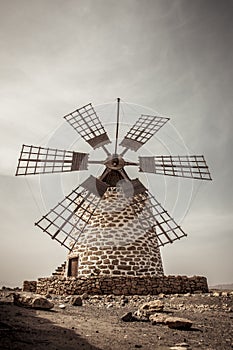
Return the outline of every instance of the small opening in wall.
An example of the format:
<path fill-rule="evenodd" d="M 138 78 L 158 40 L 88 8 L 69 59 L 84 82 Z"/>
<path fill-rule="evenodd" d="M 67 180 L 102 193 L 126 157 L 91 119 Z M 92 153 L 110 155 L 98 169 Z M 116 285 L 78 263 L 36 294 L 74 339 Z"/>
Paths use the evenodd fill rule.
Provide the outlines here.
<path fill-rule="evenodd" d="M 68 268 L 68 277 L 77 277 L 78 273 L 78 257 L 74 257 L 76 258 L 71 258 L 69 259 Z"/>

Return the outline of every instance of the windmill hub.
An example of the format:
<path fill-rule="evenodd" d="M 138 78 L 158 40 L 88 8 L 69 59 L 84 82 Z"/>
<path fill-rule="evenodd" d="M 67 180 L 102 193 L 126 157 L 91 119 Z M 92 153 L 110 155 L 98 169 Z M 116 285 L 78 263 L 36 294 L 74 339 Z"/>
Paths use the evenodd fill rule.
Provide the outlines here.
<path fill-rule="evenodd" d="M 125 164 L 125 162 L 121 155 L 115 154 L 113 154 L 108 157 L 107 158 L 104 164 L 107 168 L 115 170 L 119 170 L 123 168 Z"/>

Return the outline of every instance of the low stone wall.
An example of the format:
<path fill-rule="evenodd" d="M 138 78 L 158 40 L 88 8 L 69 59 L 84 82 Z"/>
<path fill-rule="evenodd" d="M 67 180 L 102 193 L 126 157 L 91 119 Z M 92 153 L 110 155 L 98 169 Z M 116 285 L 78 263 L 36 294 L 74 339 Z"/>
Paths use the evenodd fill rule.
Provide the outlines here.
<path fill-rule="evenodd" d="M 37 285 L 37 281 L 24 281 L 23 284 L 23 291 L 28 292 L 30 292 L 35 293 L 36 291 Z"/>
<path fill-rule="evenodd" d="M 155 295 L 160 293 L 169 294 L 179 293 L 183 294 L 188 292 L 193 293 L 197 291 L 205 293 L 208 292 L 207 278 L 200 276 L 195 276 L 191 277 L 183 276 L 164 276 L 160 277 L 140 276 L 136 277 L 132 276 L 116 276 L 112 277 L 104 276 L 82 277 L 75 278 L 73 277 L 58 277 L 55 276 L 51 277 L 38 279 L 36 293 L 43 294 L 72 295 L 76 294 L 80 295 L 86 293 L 91 295 L 96 294 L 130 295 L 149 295 L 147 294 Z"/>

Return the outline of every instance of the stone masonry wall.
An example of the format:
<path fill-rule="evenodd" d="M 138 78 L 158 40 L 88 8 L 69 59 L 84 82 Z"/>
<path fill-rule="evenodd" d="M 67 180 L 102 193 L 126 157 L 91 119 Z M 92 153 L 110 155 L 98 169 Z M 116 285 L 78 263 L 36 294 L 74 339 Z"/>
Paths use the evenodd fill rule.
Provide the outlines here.
<path fill-rule="evenodd" d="M 23 291 L 30 292 L 34 292 L 32 293 L 36 292 L 37 285 L 37 281 L 24 281 L 23 284 Z"/>
<path fill-rule="evenodd" d="M 164 276 L 158 277 L 142 276 L 138 277 L 130 276 L 122 276 L 110 277 L 106 276 L 82 277 L 77 278 L 71 277 L 55 277 L 41 278 L 38 279 L 36 292 L 40 294 L 45 294 L 70 295 L 87 293 L 91 295 L 96 294 L 130 295 L 145 295 L 150 294 L 155 295 L 161 293 L 168 294 L 183 293 L 183 294 L 188 292 L 192 293 L 196 291 L 208 292 L 207 278 L 200 276 L 195 276 L 191 277 L 183 276 Z"/>
<path fill-rule="evenodd" d="M 135 210 L 134 201 L 128 199 L 120 188 L 110 187 L 106 192 L 90 220 L 82 233 L 77 233 L 78 240 L 76 245 L 72 249 L 68 256 L 68 261 L 66 275 L 68 271 L 69 259 L 78 258 L 78 276 L 108 275 L 155 276 L 160 276 L 164 275 L 160 251 L 154 226 L 154 221 L 150 222 L 151 218 L 147 215 L 151 211 L 149 202 L 146 195 L 142 194 Z M 83 214 L 83 220 L 87 219 L 81 207 L 77 213 L 77 221 Z M 141 223 L 144 214 L 148 217 L 146 226 Z M 77 225 L 81 227 L 80 220 Z"/>

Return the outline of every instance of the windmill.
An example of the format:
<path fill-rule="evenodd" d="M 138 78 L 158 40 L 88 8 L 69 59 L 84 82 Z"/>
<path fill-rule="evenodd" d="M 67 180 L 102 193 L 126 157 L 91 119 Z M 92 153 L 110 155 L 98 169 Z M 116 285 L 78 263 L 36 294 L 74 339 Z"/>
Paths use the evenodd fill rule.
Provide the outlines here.
<path fill-rule="evenodd" d="M 88 170 L 88 164 L 103 164 L 104 170 L 101 176 L 97 178 L 91 175 L 45 215 L 34 224 L 53 239 L 68 249 L 68 264 L 66 268 L 66 276 L 87 276 L 95 274 L 108 275 L 127 275 L 138 276 L 143 275 L 156 276 L 163 275 L 163 269 L 160 251 L 160 247 L 186 236 L 185 232 L 181 228 L 138 178 L 131 180 L 125 169 L 129 167 L 139 167 L 139 172 L 206 180 L 212 180 L 205 160 L 202 155 L 174 156 L 167 155 L 161 156 L 139 156 L 138 162 L 126 161 L 125 155 L 128 150 L 136 152 L 157 133 L 170 119 L 159 116 L 141 115 L 118 145 L 119 133 L 120 99 L 117 98 L 117 109 L 116 134 L 114 152 L 110 153 L 107 147 L 111 142 L 96 112 L 91 103 L 80 108 L 68 114 L 64 118 L 71 126 L 93 149 L 102 148 L 105 154 L 105 158 L 101 160 L 91 160 L 88 153 L 25 145 L 22 148 L 16 172 L 17 176 L 21 175 L 42 174 Z M 123 151 L 118 152 L 119 145 Z"/>

